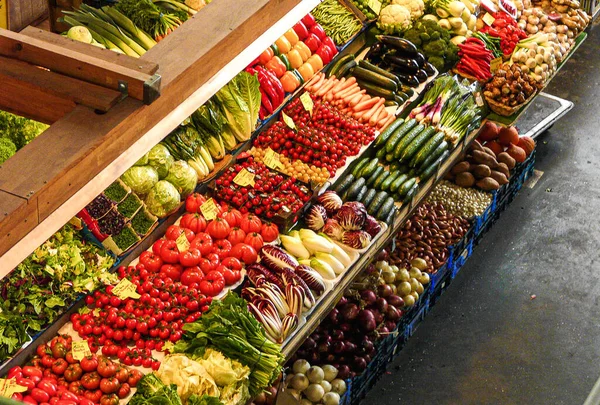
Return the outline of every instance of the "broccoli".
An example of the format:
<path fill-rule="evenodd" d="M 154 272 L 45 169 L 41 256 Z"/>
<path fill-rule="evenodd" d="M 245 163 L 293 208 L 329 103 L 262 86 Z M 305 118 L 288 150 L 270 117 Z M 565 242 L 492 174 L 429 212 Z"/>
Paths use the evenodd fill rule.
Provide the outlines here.
<path fill-rule="evenodd" d="M 420 34 L 418 30 L 413 28 L 409 30 L 404 33 L 404 39 L 405 39 L 413 43 L 415 46 L 420 47 L 422 43 L 420 36 Z"/>
<path fill-rule="evenodd" d="M 426 32 L 422 32 L 420 35 L 420 39 L 424 42 L 426 42 L 430 40 L 431 39 L 430 35 Z"/>
<path fill-rule="evenodd" d="M 446 42 L 440 39 L 439 40 L 433 41 L 423 45 L 423 49 L 424 53 L 428 56 L 438 56 L 443 57 L 445 53 L 445 50 L 447 46 Z"/>
<path fill-rule="evenodd" d="M 41 133 L 49 127 L 47 125 L 25 118 L 17 116 L 7 112 L 0 111 L 0 138 L 9 138 L 18 150 L 30 142 Z"/>
<path fill-rule="evenodd" d="M 429 56 L 428 58 L 428 62 L 432 64 L 439 72 L 443 72 L 445 63 L 443 58 L 439 56 Z"/>
<path fill-rule="evenodd" d="M 440 39 L 441 37 L 441 35 L 439 31 L 434 31 L 436 32 L 432 32 L 430 36 L 430 40 L 434 41 Z"/>
<path fill-rule="evenodd" d="M 0 138 L 0 164 L 4 163 L 7 160 L 16 153 L 17 148 L 11 140 L 7 138 Z"/>

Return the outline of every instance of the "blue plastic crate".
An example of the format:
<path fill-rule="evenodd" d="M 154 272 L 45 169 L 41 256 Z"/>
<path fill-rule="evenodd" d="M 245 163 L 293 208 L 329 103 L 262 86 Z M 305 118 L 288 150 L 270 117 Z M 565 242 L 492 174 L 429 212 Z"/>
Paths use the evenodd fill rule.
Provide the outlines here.
<path fill-rule="evenodd" d="M 452 256 L 454 252 L 454 249 L 449 250 L 450 257 L 444 265 L 435 273 L 430 277 L 430 282 L 428 288 L 431 295 L 438 288 L 440 283 L 446 276 L 450 271 L 450 267 L 449 265 L 452 261 Z"/>
<path fill-rule="evenodd" d="M 472 228 L 475 235 L 480 234 L 485 225 L 489 220 L 495 211 L 499 200 L 502 193 L 500 192 L 504 187 L 497 192 L 492 192 L 492 200 L 490 204 L 486 209 L 480 216 L 476 216 L 473 220 L 473 224 Z"/>
<path fill-rule="evenodd" d="M 460 270 L 467 260 L 472 254 L 474 245 L 474 239 L 471 239 L 463 251 L 456 254 L 451 265 L 451 278 L 454 279 Z"/>
<path fill-rule="evenodd" d="M 406 340 L 413 335 L 414 332 L 427 313 L 429 309 L 429 295 L 422 297 L 424 298 L 422 303 L 419 307 L 418 310 L 414 316 L 406 325 L 404 329 L 404 339 Z"/>

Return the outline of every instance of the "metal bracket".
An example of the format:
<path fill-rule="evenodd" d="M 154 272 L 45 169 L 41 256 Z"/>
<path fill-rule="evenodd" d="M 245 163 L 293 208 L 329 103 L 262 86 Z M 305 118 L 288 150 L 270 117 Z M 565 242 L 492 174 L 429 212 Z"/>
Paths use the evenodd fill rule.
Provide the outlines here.
<path fill-rule="evenodd" d="M 143 101 L 145 105 L 149 105 L 154 101 L 160 96 L 161 76 L 158 74 L 153 74 L 144 84 L 144 90 Z"/>
<path fill-rule="evenodd" d="M 128 82 L 121 80 L 119 80 L 118 83 L 118 91 L 121 92 L 122 96 L 121 95 L 121 100 L 125 99 L 128 95 Z"/>

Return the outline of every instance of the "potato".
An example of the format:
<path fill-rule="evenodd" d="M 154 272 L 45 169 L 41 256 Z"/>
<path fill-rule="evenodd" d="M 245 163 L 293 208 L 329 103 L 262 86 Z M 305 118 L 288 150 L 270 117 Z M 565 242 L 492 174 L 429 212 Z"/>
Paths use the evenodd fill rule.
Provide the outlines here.
<path fill-rule="evenodd" d="M 466 161 L 462 161 L 454 166 L 451 170 L 451 173 L 455 175 L 469 170 L 470 164 L 470 163 Z"/>
<path fill-rule="evenodd" d="M 483 190 L 486 191 L 498 190 L 500 187 L 499 183 L 494 179 L 490 177 L 486 177 L 486 178 L 480 180 L 476 183 L 477 187 L 478 187 Z"/>
<path fill-rule="evenodd" d="M 490 176 L 492 178 L 498 182 L 501 186 L 508 183 L 509 181 L 505 175 L 501 172 L 500 171 L 492 170 Z"/>
<path fill-rule="evenodd" d="M 501 163 L 505 163 L 509 170 L 511 170 L 515 167 L 516 163 L 516 160 L 510 156 L 507 152 L 503 152 L 498 155 L 497 159 L 499 159 L 497 161 Z"/>
<path fill-rule="evenodd" d="M 477 139 L 473 141 L 471 145 L 471 149 L 475 151 L 483 151 L 483 147 L 480 142 Z"/>
<path fill-rule="evenodd" d="M 474 161 L 480 164 L 484 164 L 487 165 L 490 169 L 494 169 L 498 166 L 498 161 L 493 157 L 487 153 L 482 151 L 474 151 L 473 153 L 473 157 Z"/>
<path fill-rule="evenodd" d="M 475 166 L 473 170 L 472 171 L 475 177 L 479 178 L 480 179 L 488 177 L 490 177 L 491 171 L 490 167 L 484 164 L 480 164 L 480 165 Z"/>
<path fill-rule="evenodd" d="M 473 186 L 475 183 L 475 179 L 473 175 L 469 172 L 462 172 L 457 175 L 455 181 L 457 185 L 465 188 L 469 188 Z"/>
<path fill-rule="evenodd" d="M 491 156 L 495 158 L 496 158 L 496 155 L 493 150 L 489 148 L 484 146 L 483 148 L 484 152 L 488 153 Z"/>

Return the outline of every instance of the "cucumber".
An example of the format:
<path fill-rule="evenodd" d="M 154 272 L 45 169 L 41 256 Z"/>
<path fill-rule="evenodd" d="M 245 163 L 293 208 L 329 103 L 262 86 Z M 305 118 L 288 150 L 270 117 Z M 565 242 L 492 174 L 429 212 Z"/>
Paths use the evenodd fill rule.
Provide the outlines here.
<path fill-rule="evenodd" d="M 373 187 L 374 184 L 378 178 L 385 170 L 383 166 L 379 165 L 376 168 L 368 178 L 366 185 L 369 187 Z"/>
<path fill-rule="evenodd" d="M 385 148 L 382 148 L 378 150 L 375 156 L 379 161 L 384 160 L 386 155 L 386 151 Z"/>
<path fill-rule="evenodd" d="M 333 189 L 337 194 L 341 196 L 344 192 L 348 189 L 355 179 L 355 177 L 351 174 L 349 174 L 341 180 Z"/>
<path fill-rule="evenodd" d="M 394 133 L 389 139 L 385 146 L 387 153 L 393 152 L 396 146 L 400 141 L 405 134 L 407 133 L 417 125 L 417 121 L 415 119 L 411 119 L 404 122 Z"/>
<path fill-rule="evenodd" d="M 370 159 L 369 157 L 364 157 L 364 158 L 357 160 L 357 161 L 351 173 L 356 178 L 360 177 L 361 170 L 369 163 Z"/>
<path fill-rule="evenodd" d="M 451 151 L 446 150 L 442 154 L 438 159 L 434 161 L 431 165 L 423 170 L 419 175 L 420 180 L 423 182 L 427 181 L 434 173 L 437 169 L 438 165 L 439 164 L 449 156 L 450 152 Z"/>
<path fill-rule="evenodd" d="M 390 171 L 399 171 L 399 170 L 401 166 L 396 160 L 395 162 L 393 162 L 388 166 Z"/>
<path fill-rule="evenodd" d="M 401 160 L 405 161 L 411 159 L 419 150 L 435 133 L 435 128 L 430 126 L 429 126 L 418 135 L 406 148 L 402 154 Z"/>
<path fill-rule="evenodd" d="M 368 178 L 378 166 L 378 162 L 379 162 L 377 158 L 372 158 L 369 162 L 360 172 L 360 177 Z"/>
<path fill-rule="evenodd" d="M 367 208 L 367 212 L 371 215 L 375 214 L 382 205 L 389 195 L 384 191 L 379 191 L 375 196 L 373 200 L 369 205 Z"/>
<path fill-rule="evenodd" d="M 365 207 L 369 205 L 370 204 L 377 193 L 377 190 L 373 189 L 369 189 L 364 198 L 363 201 L 361 201 Z"/>
<path fill-rule="evenodd" d="M 363 185 L 354 199 L 355 201 L 362 202 L 369 189 L 368 188 L 365 184 L 364 187 Z"/>
<path fill-rule="evenodd" d="M 419 167 L 419 171 L 423 170 L 427 167 L 440 156 L 449 148 L 449 144 L 444 140 L 436 147 L 432 153 L 427 156 L 423 162 Z"/>
<path fill-rule="evenodd" d="M 345 198 L 342 199 L 345 200 L 354 200 L 354 199 L 358 194 L 363 186 L 365 185 L 366 181 L 365 179 L 361 177 L 356 180 L 345 193 Z"/>
<path fill-rule="evenodd" d="M 381 191 L 388 191 L 392 183 L 397 177 L 401 175 L 402 174 L 398 171 L 394 171 L 390 173 L 390 175 L 385 178 L 380 187 Z"/>
<path fill-rule="evenodd" d="M 350 73 L 350 70 L 356 67 L 357 63 L 357 62 L 353 59 L 341 66 L 337 72 L 336 75 L 337 78 L 340 78 L 344 77 Z"/>
<path fill-rule="evenodd" d="M 351 54 L 350 55 L 346 55 L 342 57 L 337 61 L 330 67 L 328 76 L 336 75 L 337 78 L 336 74 L 343 65 L 348 63 L 349 61 L 354 60 L 354 56 L 355 55 Z"/>
<path fill-rule="evenodd" d="M 419 189 L 419 184 L 417 183 L 415 183 L 406 194 L 403 200 L 403 203 L 409 202 L 417 193 Z"/>
<path fill-rule="evenodd" d="M 381 190 L 381 186 L 384 181 L 389 177 L 391 173 L 389 171 L 385 170 L 380 174 L 373 184 L 373 188 L 374 188 L 377 190 Z"/>
<path fill-rule="evenodd" d="M 377 73 L 390 79 L 394 81 L 398 84 L 400 84 L 399 79 L 392 73 L 372 64 L 366 60 L 364 59 L 363 59 L 359 61 L 359 66 L 373 72 Z"/>
<path fill-rule="evenodd" d="M 403 152 L 409 145 L 425 128 L 425 125 L 419 124 L 406 134 L 398 144 L 394 150 L 394 158 L 399 159 Z"/>
<path fill-rule="evenodd" d="M 443 132 L 438 132 L 426 142 L 414 156 L 411 162 L 411 166 L 419 166 L 435 149 L 444 139 L 445 136 Z"/>
<path fill-rule="evenodd" d="M 394 206 L 390 211 L 387 216 L 384 220 L 384 222 L 390 226 L 392 226 L 394 221 L 396 210 Z"/>
<path fill-rule="evenodd" d="M 379 87 L 390 90 L 395 93 L 398 89 L 398 83 L 391 79 L 378 73 L 374 72 L 358 66 L 352 69 L 351 74 L 358 80 L 363 80 L 369 83 L 371 83 Z"/>
<path fill-rule="evenodd" d="M 366 80 L 357 79 L 357 83 L 360 87 L 362 89 L 366 90 L 367 94 L 374 96 L 381 97 L 387 100 L 393 100 L 395 96 L 394 91 L 376 85 L 370 82 L 364 81 Z"/>
<path fill-rule="evenodd" d="M 388 153 L 387 155 L 386 153 L 385 160 L 388 162 L 392 162 L 394 160 L 393 153 Z"/>
<path fill-rule="evenodd" d="M 404 122 L 403 118 L 398 118 L 394 121 L 379 135 L 374 144 L 375 148 L 379 148 L 384 146 L 387 141 L 397 128 L 398 129 Z"/>
<path fill-rule="evenodd" d="M 389 190 L 391 193 L 395 193 L 405 181 L 409 178 L 407 174 L 402 174 L 395 179 L 392 183 Z"/>
<path fill-rule="evenodd" d="M 403 184 L 402 185 L 398 190 L 397 194 L 402 198 L 406 196 L 406 195 L 417 181 L 417 177 L 412 177 Z"/>
<path fill-rule="evenodd" d="M 378 219 L 381 220 L 385 219 L 388 215 L 390 210 L 394 209 L 394 200 L 392 197 L 388 197 L 381 206 L 374 216 Z"/>

